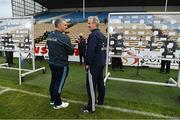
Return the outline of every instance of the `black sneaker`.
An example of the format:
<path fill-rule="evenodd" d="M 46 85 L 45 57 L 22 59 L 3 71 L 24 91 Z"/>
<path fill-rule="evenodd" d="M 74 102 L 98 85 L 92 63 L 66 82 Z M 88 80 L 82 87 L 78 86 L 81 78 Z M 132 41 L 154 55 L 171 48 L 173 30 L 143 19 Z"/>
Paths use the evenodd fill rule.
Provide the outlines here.
<path fill-rule="evenodd" d="M 95 104 L 99 105 L 103 105 L 103 103 L 102 103 L 97 100 L 96 100 Z"/>
<path fill-rule="evenodd" d="M 165 72 L 161 70 L 160 69 L 160 73 L 163 74 Z"/>
<path fill-rule="evenodd" d="M 98 101 L 97 105 L 105 105 L 103 103 L 99 102 Z"/>
<path fill-rule="evenodd" d="M 81 112 L 84 113 L 92 113 L 96 111 L 87 110 L 89 109 L 86 108 L 81 108 Z"/>

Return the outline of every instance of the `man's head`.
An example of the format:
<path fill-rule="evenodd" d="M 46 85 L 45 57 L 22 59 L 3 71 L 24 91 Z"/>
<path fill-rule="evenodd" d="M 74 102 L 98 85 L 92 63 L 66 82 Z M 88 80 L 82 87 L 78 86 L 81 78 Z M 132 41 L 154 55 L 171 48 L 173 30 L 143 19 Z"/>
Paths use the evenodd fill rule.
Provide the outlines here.
<path fill-rule="evenodd" d="M 55 23 L 54 23 L 56 28 L 60 31 L 63 32 L 68 28 L 68 24 L 67 23 L 63 18 L 58 18 L 60 19 L 56 19 Z"/>
<path fill-rule="evenodd" d="M 93 30 L 98 28 L 99 26 L 100 21 L 99 20 L 97 16 L 91 16 L 89 17 L 88 18 L 88 27 L 90 31 L 94 31 Z"/>
<path fill-rule="evenodd" d="M 83 33 L 80 33 L 79 36 L 81 39 L 83 37 Z"/>

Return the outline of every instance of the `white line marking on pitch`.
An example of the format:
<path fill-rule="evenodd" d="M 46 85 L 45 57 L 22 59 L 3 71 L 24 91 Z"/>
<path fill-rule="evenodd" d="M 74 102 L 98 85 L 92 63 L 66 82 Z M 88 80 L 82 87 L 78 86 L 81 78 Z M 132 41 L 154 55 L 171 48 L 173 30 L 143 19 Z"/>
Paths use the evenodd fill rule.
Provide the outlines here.
<path fill-rule="evenodd" d="M 109 106 L 110 105 L 105 105 L 99 106 L 101 105 L 96 105 L 97 107 L 106 109 L 111 110 L 122 112 L 126 113 L 130 113 L 142 115 L 147 116 L 162 118 L 172 118 L 174 119 L 178 117 L 176 117 L 168 116 L 160 114 L 148 112 L 139 111 L 137 110 L 133 110 L 124 108 Z M 46 98 L 50 98 L 48 97 L 50 96 L 42 94 L 28 91 L 23 90 L 19 89 L 15 89 L 7 87 L 4 87 L 0 86 L 0 88 L 2 88 L 5 90 L 0 91 L 0 95 L 2 93 L 4 93 L 8 91 L 14 91 L 27 94 L 30 95 L 42 97 Z M 71 103 L 84 105 L 87 104 L 86 102 L 73 100 L 67 99 L 62 99 L 68 101 Z"/>
<path fill-rule="evenodd" d="M 8 88 L 7 88 L 5 89 L 4 89 L 0 91 L 0 95 L 6 92 L 12 90 Z"/>

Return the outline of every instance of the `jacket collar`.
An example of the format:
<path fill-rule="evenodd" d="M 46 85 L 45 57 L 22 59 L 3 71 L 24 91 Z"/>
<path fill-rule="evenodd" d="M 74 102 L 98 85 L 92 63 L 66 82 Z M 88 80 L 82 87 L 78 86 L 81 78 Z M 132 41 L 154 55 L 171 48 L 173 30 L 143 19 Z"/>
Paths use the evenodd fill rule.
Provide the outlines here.
<path fill-rule="evenodd" d="M 99 29 L 97 28 L 93 30 L 92 31 L 92 32 L 99 31 Z"/>
<path fill-rule="evenodd" d="M 56 29 L 55 32 L 64 33 L 60 31 Z"/>

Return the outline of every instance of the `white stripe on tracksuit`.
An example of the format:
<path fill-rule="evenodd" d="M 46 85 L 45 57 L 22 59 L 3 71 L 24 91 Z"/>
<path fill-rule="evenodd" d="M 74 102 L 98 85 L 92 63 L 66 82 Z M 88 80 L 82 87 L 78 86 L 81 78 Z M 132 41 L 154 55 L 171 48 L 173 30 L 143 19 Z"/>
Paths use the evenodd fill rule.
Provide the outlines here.
<path fill-rule="evenodd" d="M 60 94 L 62 90 L 62 88 L 64 84 L 67 74 L 67 68 L 68 70 L 67 66 L 64 66 L 64 70 L 63 73 L 60 84 L 59 83 L 59 88 L 58 93 Z"/>
<path fill-rule="evenodd" d="M 92 103 L 92 111 L 95 111 L 95 94 L 93 82 L 92 77 L 92 75 L 89 69 L 88 72 L 88 78 L 90 90 L 91 97 Z"/>

